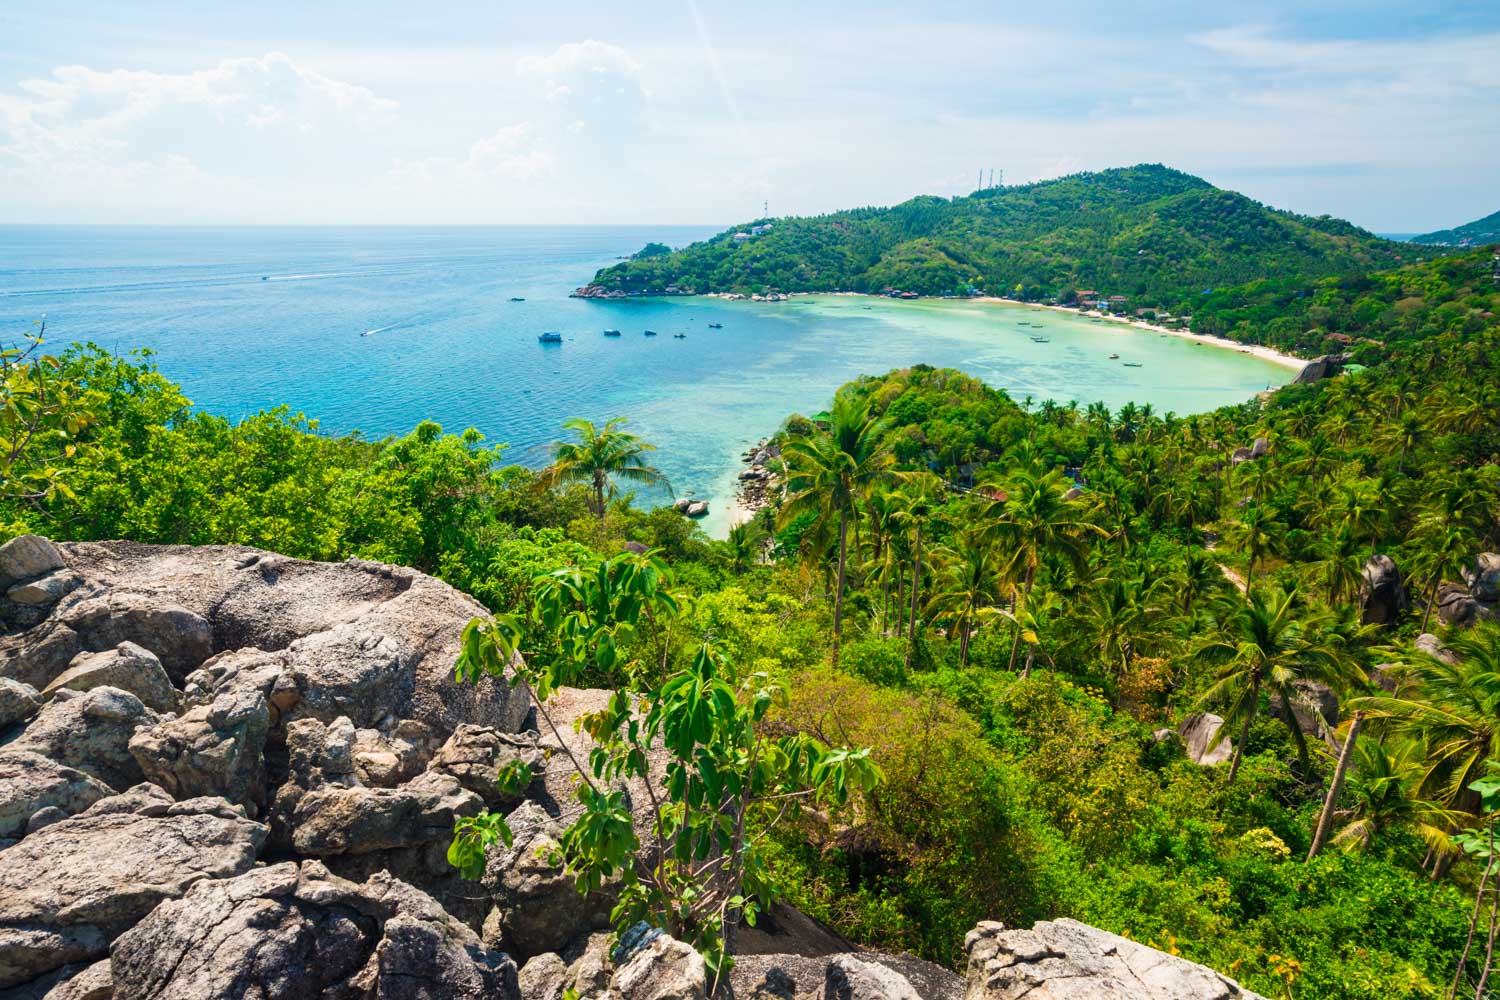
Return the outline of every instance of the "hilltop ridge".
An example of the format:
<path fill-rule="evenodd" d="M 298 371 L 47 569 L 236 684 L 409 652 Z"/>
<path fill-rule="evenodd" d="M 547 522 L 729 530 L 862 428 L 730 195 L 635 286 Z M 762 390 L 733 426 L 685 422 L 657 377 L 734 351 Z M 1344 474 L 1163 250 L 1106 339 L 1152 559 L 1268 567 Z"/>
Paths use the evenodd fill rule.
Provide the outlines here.
<path fill-rule="evenodd" d="M 1077 291 L 1100 289 L 1129 296 L 1136 305 L 1176 305 L 1186 295 L 1210 287 L 1240 284 L 1271 275 L 1306 279 L 1383 269 L 1433 255 L 1434 251 L 1386 240 L 1341 219 L 1280 211 L 1186 173 L 1158 164 L 1141 164 L 1022 185 L 987 189 L 951 199 L 923 195 L 887 208 L 865 207 L 816 216 L 755 220 L 669 254 L 646 254 L 598 271 L 585 296 L 723 292 L 908 291 L 926 295 L 1002 294 L 1025 299 L 1068 298 Z"/>

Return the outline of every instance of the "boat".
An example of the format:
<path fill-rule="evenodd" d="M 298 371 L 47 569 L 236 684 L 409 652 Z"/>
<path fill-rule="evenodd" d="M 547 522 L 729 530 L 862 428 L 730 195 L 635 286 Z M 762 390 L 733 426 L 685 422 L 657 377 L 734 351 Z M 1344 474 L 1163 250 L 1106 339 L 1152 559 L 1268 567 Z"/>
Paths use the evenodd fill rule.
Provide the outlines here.
<path fill-rule="evenodd" d="M 1124 368 L 1125 367 L 1140 368 L 1144 366 L 1140 363 L 1134 363 L 1127 362 L 1123 363 Z"/>
<path fill-rule="evenodd" d="M 514 302 L 523 302 L 525 301 L 524 297 L 511 297 L 509 301 Z"/>
<path fill-rule="evenodd" d="M 1031 340 L 1035 343 L 1048 343 L 1050 342 L 1049 338 L 1041 337 L 1032 337 Z"/>
<path fill-rule="evenodd" d="M 617 329 L 607 329 L 603 331 L 604 336 L 611 337 L 617 337 L 621 336 L 621 331 Z"/>
<path fill-rule="evenodd" d="M 267 281 L 269 277 L 265 276 L 262 276 L 261 279 L 263 281 Z"/>
<path fill-rule="evenodd" d="M 1108 359 L 1118 359 L 1120 355 L 1113 353 L 1108 355 Z"/>
<path fill-rule="evenodd" d="M 657 336 L 657 332 L 653 330 L 648 329 L 644 331 L 644 336 L 651 337 Z"/>
<path fill-rule="evenodd" d="M 682 333 L 678 333 L 673 335 L 675 339 L 685 339 L 687 334 Z"/>
<path fill-rule="evenodd" d="M 538 337 L 539 342 L 544 343 L 562 343 L 563 339 L 562 335 L 557 332 L 553 332 L 549 331 L 542 334 Z"/>
<path fill-rule="evenodd" d="M 707 328 L 714 329 L 722 329 L 722 323 L 710 323 Z"/>

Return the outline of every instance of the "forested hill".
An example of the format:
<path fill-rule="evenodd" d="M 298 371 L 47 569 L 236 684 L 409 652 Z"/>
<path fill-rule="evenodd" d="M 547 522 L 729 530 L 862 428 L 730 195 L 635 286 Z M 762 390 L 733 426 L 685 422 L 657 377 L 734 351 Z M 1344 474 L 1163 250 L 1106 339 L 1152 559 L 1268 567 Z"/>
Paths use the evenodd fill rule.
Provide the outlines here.
<path fill-rule="evenodd" d="M 670 254 L 645 254 L 598 272 L 592 293 L 656 294 L 672 287 L 684 292 L 849 291 L 877 292 L 889 288 L 926 294 L 965 293 L 971 289 L 1036 299 L 1083 289 L 1126 295 L 1137 305 L 1175 305 L 1189 291 L 1248 282 L 1272 275 L 1303 279 L 1376 270 L 1432 255 L 1433 250 L 1385 240 L 1342 220 L 1281 212 L 1185 173 L 1157 165 L 1139 165 L 1025 185 L 990 189 L 954 199 L 923 196 L 889 208 L 864 208 L 813 217 L 758 220 Z"/>
<path fill-rule="evenodd" d="M 1500 211 L 1453 229 L 1442 230 L 1415 237 L 1411 241 L 1416 244 L 1450 246 L 1467 245 L 1480 246 L 1489 244 L 1500 243 Z"/>

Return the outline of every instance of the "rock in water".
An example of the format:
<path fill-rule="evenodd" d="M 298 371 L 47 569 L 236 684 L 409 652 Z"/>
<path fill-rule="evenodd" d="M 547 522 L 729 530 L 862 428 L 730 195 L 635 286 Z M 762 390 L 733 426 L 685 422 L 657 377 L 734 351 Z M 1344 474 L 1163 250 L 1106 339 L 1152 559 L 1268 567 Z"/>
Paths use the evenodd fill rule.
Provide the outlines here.
<path fill-rule="evenodd" d="M 95 960 L 107 954 L 112 941 L 163 901 L 180 897 L 196 882 L 242 874 L 252 866 L 267 831 L 219 799 L 198 799 L 177 803 L 155 786 L 141 785 L 125 794 L 99 800 L 78 815 L 47 826 L 0 852 L 0 988 L 16 985 L 70 963 Z"/>
<path fill-rule="evenodd" d="M 965 939 L 969 956 L 966 1000 L 1146 1000 L 1266 1000 L 1213 970 L 1069 919 L 1037 922 L 1030 930 L 1006 930 L 1001 923 L 982 922 Z"/>
<path fill-rule="evenodd" d="M 361 885 L 334 876 L 316 861 L 272 865 L 228 880 L 201 882 L 179 899 L 162 904 L 118 941 L 113 951 L 114 1000 L 239 1000 L 244 997 L 365 997 L 383 1000 L 520 1000 L 515 964 L 505 955 L 486 949 L 474 934 L 423 893 L 380 872 Z"/>

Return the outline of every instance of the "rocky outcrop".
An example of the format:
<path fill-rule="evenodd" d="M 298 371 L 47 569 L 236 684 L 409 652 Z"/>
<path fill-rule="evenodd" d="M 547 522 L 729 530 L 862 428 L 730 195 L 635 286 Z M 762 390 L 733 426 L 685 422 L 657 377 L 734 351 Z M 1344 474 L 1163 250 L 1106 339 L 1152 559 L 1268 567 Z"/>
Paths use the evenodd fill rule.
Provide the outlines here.
<path fill-rule="evenodd" d="M 48 818 L 63 818 L 82 812 L 98 801 L 114 794 L 114 790 L 90 775 L 33 752 L 8 750 L 0 753 L 0 844 L 11 838 L 18 838 L 31 828 L 36 817 L 45 813 Z"/>
<path fill-rule="evenodd" d="M 1394 561 L 1387 555 L 1380 554 L 1369 557 L 1362 569 L 1360 595 L 1362 622 L 1368 625 L 1393 625 L 1409 603 L 1402 576 Z"/>
<path fill-rule="evenodd" d="M 77 815 L 46 826 L 0 852 L 0 988 L 24 982 L 67 964 L 94 960 L 106 954 L 112 941 L 164 900 L 180 897 L 197 881 L 241 874 L 253 865 L 266 831 L 220 799 L 195 799 L 177 803 L 155 786 L 141 785 L 124 794 L 101 799 Z"/>
<path fill-rule="evenodd" d="M 625 1000 L 705 1000 L 709 986 L 706 966 L 702 957 L 694 948 L 644 924 L 638 924 L 623 933 L 620 945 L 613 956 L 617 967 L 610 981 L 610 993 Z"/>
<path fill-rule="evenodd" d="M 1434 601 L 1434 608 L 1438 618 L 1443 624 L 1456 627 L 1470 627 L 1480 618 L 1480 605 L 1467 587 L 1454 583 L 1445 583 L 1438 587 Z"/>
<path fill-rule="evenodd" d="M 965 1000 L 1118 1000 L 1265 1000 L 1208 968 L 1069 919 L 1037 922 L 1030 930 L 1007 930 L 1001 923 L 983 922 L 967 936 L 968 974 Z"/>
<path fill-rule="evenodd" d="M 1293 380 L 1293 384 L 1307 384 L 1335 376 L 1341 373 L 1344 366 L 1352 361 L 1353 355 L 1348 353 L 1339 353 L 1320 356 L 1308 362 Z"/>
<path fill-rule="evenodd" d="M 1437 637 L 1430 633 L 1421 633 L 1413 643 L 1416 650 L 1451 666 L 1458 664 L 1458 657 L 1452 651 L 1445 647 Z"/>
<path fill-rule="evenodd" d="M 458 727 L 433 758 L 429 766 L 432 771 L 452 776 L 466 790 L 479 796 L 490 810 L 510 810 L 520 804 L 522 795 L 503 791 L 497 783 L 496 776 L 503 769 L 517 762 L 531 768 L 534 783 L 539 783 L 546 766 L 546 753 L 539 744 L 539 734 L 534 731 L 519 733 L 504 733 L 491 727 L 463 725 Z"/>
<path fill-rule="evenodd" d="M 38 691 L 32 686 L 10 678 L 0 678 L 0 740 L 10 727 L 31 717 L 41 706 L 42 702 Z"/>
<path fill-rule="evenodd" d="M 1298 679 L 1291 684 L 1296 695 L 1291 701 L 1291 712 L 1301 731 L 1305 734 L 1322 738 L 1330 734 L 1338 725 L 1340 717 L 1340 703 L 1338 695 L 1327 685 L 1322 682 Z M 1271 714 L 1277 718 L 1285 719 L 1285 708 L 1279 698 L 1273 698 L 1271 704 Z"/>
<path fill-rule="evenodd" d="M 266 701 L 253 689 L 229 689 L 208 704 L 193 708 L 182 715 L 136 731 L 127 747 L 147 778 L 180 799 L 217 794 L 258 814 L 266 799 L 264 750 L 270 723 L 270 713 Z"/>
<path fill-rule="evenodd" d="M 485 948 L 474 934 L 423 893 L 380 872 L 361 885 L 338 878 L 317 862 L 275 864 L 232 879 L 199 883 L 179 899 L 161 905 L 117 942 L 111 957 L 115 1000 L 237 1000 L 245 996 L 412 998 L 471 1000 L 519 1000 L 515 966 L 507 956 Z"/>
<path fill-rule="evenodd" d="M 48 704 L 16 735 L 2 747 L 0 751 L 29 751 L 89 774 L 116 790 L 124 790 L 144 780 L 143 772 L 129 751 L 130 740 L 139 728 L 155 724 L 160 717 L 144 706 L 136 696 L 114 687 L 97 687 L 84 693 L 59 689 Z"/>
<path fill-rule="evenodd" d="M 160 661 L 152 652 L 128 640 L 112 650 L 94 653 L 80 653 L 41 693 L 43 700 L 50 698 L 59 690 L 87 691 L 97 687 L 110 686 L 134 694 L 147 708 L 160 713 L 176 712 L 178 695 Z"/>
<path fill-rule="evenodd" d="M 1211 713 L 1192 713 L 1179 724 L 1177 732 L 1190 759 L 1203 766 L 1211 766 L 1224 763 L 1230 760 L 1233 754 L 1233 745 L 1227 735 L 1215 746 L 1210 746 L 1224 724 L 1224 718 Z"/>
<path fill-rule="evenodd" d="M 583 929 L 606 927 L 610 904 L 606 892 L 583 897 L 576 891 L 573 878 L 553 860 L 564 828 L 538 804 L 528 801 L 505 817 L 514 837 L 511 846 L 495 846 L 487 856 L 483 881 L 495 904 L 486 918 L 483 932 L 486 942 L 524 957 L 561 949 Z"/>
<path fill-rule="evenodd" d="M 1463 579 L 1475 599 L 1479 602 L 1492 605 L 1500 602 L 1500 553 L 1479 553 L 1472 565 L 1463 569 Z"/>

